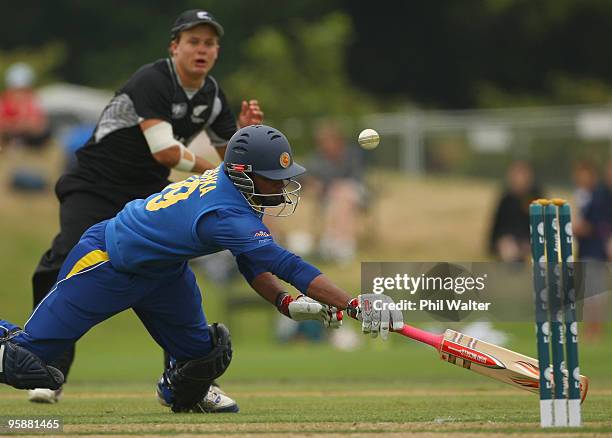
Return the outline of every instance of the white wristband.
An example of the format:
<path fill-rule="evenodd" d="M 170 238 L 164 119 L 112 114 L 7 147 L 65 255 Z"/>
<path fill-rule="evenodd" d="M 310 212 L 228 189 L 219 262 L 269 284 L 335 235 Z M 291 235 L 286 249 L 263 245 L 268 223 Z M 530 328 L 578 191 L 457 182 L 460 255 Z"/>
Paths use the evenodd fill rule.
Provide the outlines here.
<path fill-rule="evenodd" d="M 195 155 L 184 146 L 181 144 L 179 144 L 181 156 L 177 164 L 172 167 L 178 170 L 189 172 L 193 170 L 196 164 L 195 159 Z"/>
<path fill-rule="evenodd" d="M 180 157 L 178 162 L 172 167 L 178 170 L 189 172 L 193 170 L 196 164 L 195 155 L 190 151 L 179 141 L 174 138 L 171 124 L 163 121 L 150 127 L 143 131 L 144 136 L 152 153 L 154 154 L 161 151 L 175 146 L 179 146 Z"/>

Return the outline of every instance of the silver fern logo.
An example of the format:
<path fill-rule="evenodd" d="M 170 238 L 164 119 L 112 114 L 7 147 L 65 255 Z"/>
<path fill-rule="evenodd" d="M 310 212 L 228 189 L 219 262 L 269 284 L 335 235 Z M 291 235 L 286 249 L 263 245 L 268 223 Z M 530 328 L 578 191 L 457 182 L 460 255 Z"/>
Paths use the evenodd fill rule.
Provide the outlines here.
<path fill-rule="evenodd" d="M 193 115 L 197 117 L 201 115 L 208 107 L 208 105 L 197 105 L 199 106 L 195 106 L 193 110 Z"/>

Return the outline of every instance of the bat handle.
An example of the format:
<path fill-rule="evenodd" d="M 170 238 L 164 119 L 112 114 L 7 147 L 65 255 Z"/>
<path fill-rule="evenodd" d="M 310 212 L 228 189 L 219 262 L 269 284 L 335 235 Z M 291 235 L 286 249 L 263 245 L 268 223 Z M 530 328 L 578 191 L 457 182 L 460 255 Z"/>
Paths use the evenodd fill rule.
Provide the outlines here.
<path fill-rule="evenodd" d="M 402 335 L 410 338 L 430 345 L 438 350 L 440 349 L 444 337 L 440 334 L 436 334 L 411 326 L 407 324 L 404 324 L 403 328 L 396 332 Z"/>

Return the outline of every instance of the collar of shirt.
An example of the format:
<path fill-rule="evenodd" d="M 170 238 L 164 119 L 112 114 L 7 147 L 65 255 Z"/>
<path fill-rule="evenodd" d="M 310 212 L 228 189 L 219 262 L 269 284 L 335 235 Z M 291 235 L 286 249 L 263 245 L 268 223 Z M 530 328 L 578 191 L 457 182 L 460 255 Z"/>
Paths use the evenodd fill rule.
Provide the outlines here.
<path fill-rule="evenodd" d="M 171 72 L 180 87 L 182 88 L 189 100 L 191 100 L 196 93 L 203 88 L 206 81 L 207 76 L 204 77 L 199 87 L 197 88 L 188 88 L 183 85 L 175 65 L 174 60 L 170 57 L 168 59 Z"/>

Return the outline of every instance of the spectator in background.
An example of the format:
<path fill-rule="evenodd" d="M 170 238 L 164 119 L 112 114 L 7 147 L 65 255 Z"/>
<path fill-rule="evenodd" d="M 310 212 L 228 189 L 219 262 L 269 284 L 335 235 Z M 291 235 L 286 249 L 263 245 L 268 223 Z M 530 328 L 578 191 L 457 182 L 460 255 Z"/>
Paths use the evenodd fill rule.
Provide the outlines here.
<path fill-rule="evenodd" d="M 605 216 L 606 220 L 602 231 L 605 238 L 607 260 L 612 262 L 612 159 L 607 164 L 604 180 L 606 192 L 606 197 L 604 202 L 605 210 Z"/>
<path fill-rule="evenodd" d="M 573 222 L 573 231 L 578 241 L 578 254 L 580 259 L 604 260 L 607 258 L 605 246 L 607 225 L 606 210 L 607 188 L 605 184 L 599 180 L 599 175 L 596 166 L 591 161 L 580 161 L 575 163 L 573 176 L 576 186 L 575 197 L 577 209 Z"/>
<path fill-rule="evenodd" d="M 506 187 L 498 203 L 494 216 L 490 235 L 489 248 L 492 255 L 504 262 L 521 262 L 529 259 L 530 255 L 529 228 L 529 204 L 535 199 L 542 197 L 541 191 L 534 182 L 534 173 L 530 164 L 525 161 L 515 161 L 509 167 L 506 174 Z"/>
<path fill-rule="evenodd" d="M 363 157 L 360 149 L 348 144 L 339 126 L 331 121 L 324 121 L 318 125 L 315 132 L 317 147 L 316 151 L 310 160 L 308 185 L 316 192 L 317 198 L 322 200 L 323 204 L 322 227 L 319 249 L 323 258 L 344 263 L 349 262 L 355 257 L 358 209 L 364 200 L 366 191 L 363 183 L 364 167 Z"/>
<path fill-rule="evenodd" d="M 574 166 L 574 180 L 577 187 L 575 194 L 577 208 L 573 220 L 573 231 L 578 243 L 577 260 L 583 263 L 584 273 L 584 294 L 585 338 L 597 340 L 603 335 L 603 324 L 606 312 L 606 282 L 607 276 L 605 263 L 610 260 L 607 248 L 612 233 L 612 164 L 609 164 L 604 181 L 600 181 L 598 171 L 594 163 L 590 161 L 579 161 Z"/>
<path fill-rule="evenodd" d="M 35 80 L 35 73 L 27 63 L 15 63 L 8 68 L 5 74 L 5 81 L 6 89 L 0 97 L 0 146 L 12 147 L 19 146 L 24 146 L 32 148 L 39 148 L 45 145 L 50 136 L 49 126 L 47 117 L 40 105 L 35 93 L 32 88 Z"/>

